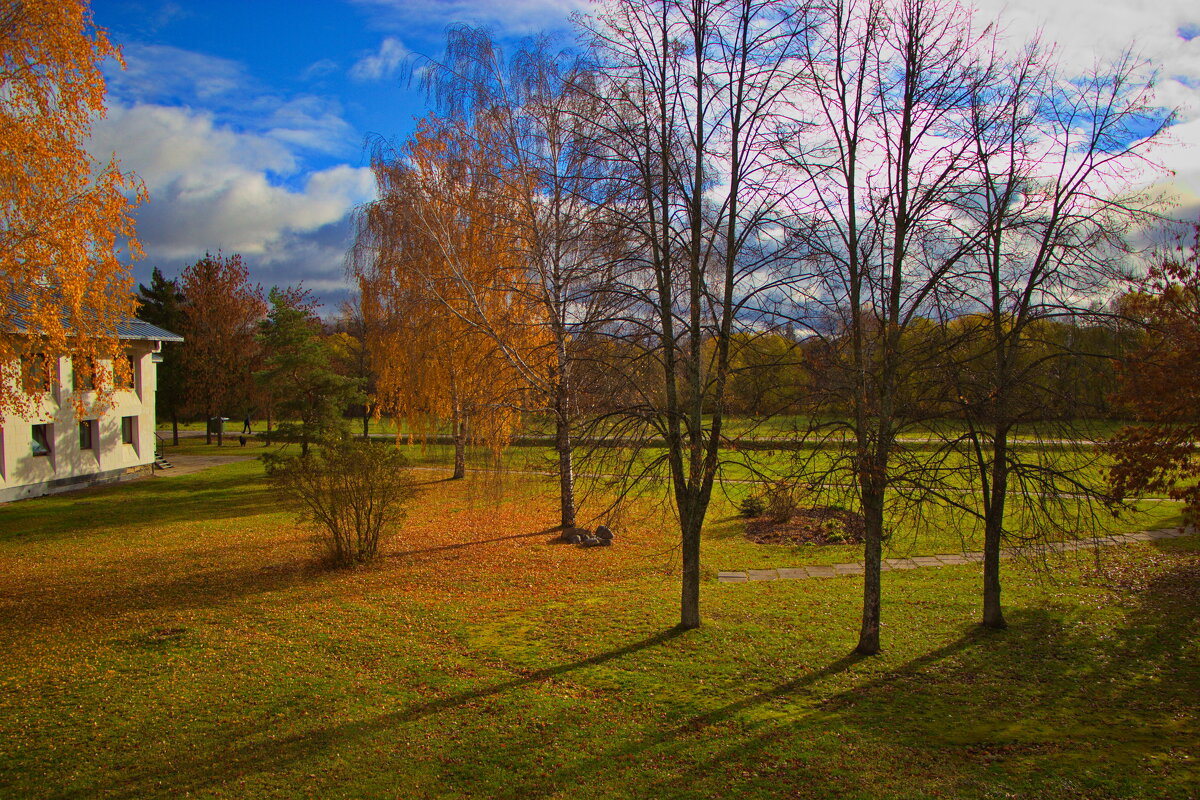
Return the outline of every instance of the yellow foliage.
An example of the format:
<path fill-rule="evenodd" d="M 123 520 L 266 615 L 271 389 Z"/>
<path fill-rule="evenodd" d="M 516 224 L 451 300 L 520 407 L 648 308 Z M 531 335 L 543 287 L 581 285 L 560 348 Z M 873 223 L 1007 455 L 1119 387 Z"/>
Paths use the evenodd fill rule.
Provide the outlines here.
<path fill-rule="evenodd" d="M 21 358 L 41 360 L 47 375 L 64 355 L 79 364 L 115 365 L 94 370 L 100 401 L 112 391 L 124 365 L 116 325 L 133 314 L 132 278 L 117 254 L 124 247 L 131 257 L 140 255 L 131 209 L 147 196 L 138 178 L 121 170 L 115 158 L 99 164 L 83 149 L 93 120 L 104 115 L 105 83 L 99 66 L 106 57 L 121 57 L 103 31 L 94 27 L 86 0 L 3 0 L 0 5 L 0 239 L 0 412 L 29 413 L 39 395 L 28 393 L 21 377 Z"/>
<path fill-rule="evenodd" d="M 372 255 L 358 270 L 362 307 L 378 378 L 376 413 L 404 419 L 413 431 L 427 432 L 440 421 L 466 421 L 472 439 L 499 448 L 510 440 L 530 393 L 528 377 L 514 366 L 512 355 L 519 353 L 523 364 L 544 362 L 545 330 L 523 282 L 528 279 L 518 257 L 516 231 L 495 210 L 511 182 L 498 180 L 476 137 L 445 121 L 422 121 L 402 160 L 374 164 L 381 197 L 364 211 L 362 235 L 371 242 Z"/>

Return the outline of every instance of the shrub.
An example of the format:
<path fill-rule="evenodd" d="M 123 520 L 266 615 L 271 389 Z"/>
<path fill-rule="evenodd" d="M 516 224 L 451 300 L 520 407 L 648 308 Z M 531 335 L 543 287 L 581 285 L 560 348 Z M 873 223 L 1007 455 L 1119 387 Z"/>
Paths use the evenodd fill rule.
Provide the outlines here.
<path fill-rule="evenodd" d="M 377 554 L 380 541 L 392 531 L 403 515 L 404 509 L 413 492 L 405 457 L 392 446 L 342 438 L 325 441 L 305 455 L 288 457 L 273 455 L 264 457 L 269 475 L 277 490 L 297 505 L 300 521 L 314 526 L 319 541 L 327 548 L 331 562 L 339 567 L 366 563 Z"/>
<path fill-rule="evenodd" d="M 766 492 L 765 513 L 770 520 L 776 523 L 787 523 L 799 509 L 804 490 L 803 486 L 790 484 L 786 481 L 780 480 L 770 485 Z"/>

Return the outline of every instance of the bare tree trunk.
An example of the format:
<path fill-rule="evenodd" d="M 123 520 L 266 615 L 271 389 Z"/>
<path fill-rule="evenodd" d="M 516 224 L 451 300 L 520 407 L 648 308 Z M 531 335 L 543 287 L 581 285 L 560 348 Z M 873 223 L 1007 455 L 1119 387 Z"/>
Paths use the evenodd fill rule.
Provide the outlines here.
<path fill-rule="evenodd" d="M 700 610 L 700 535 L 704 516 L 703 512 L 692 508 L 680 509 L 682 564 L 680 627 L 684 629 L 697 629 L 701 625 Z"/>
<path fill-rule="evenodd" d="M 173 446 L 179 446 L 179 436 L 178 417 L 177 412 L 173 409 L 171 414 L 173 437 Z"/>
<path fill-rule="evenodd" d="M 881 601 L 881 562 L 884 516 L 884 500 L 882 488 L 870 487 L 862 490 L 863 511 L 865 523 L 864 570 L 864 588 L 861 630 L 856 652 L 863 655 L 875 655 L 880 649 Z"/>
<path fill-rule="evenodd" d="M 453 437 L 455 452 L 452 479 L 461 479 L 465 477 L 466 422 L 459 407 L 455 404 L 452 417 Z"/>
<path fill-rule="evenodd" d="M 566 531 L 576 526 L 576 510 L 575 506 L 573 460 L 570 420 L 560 407 L 563 399 L 560 395 L 559 402 L 560 406 L 556 415 L 556 446 L 558 457 L 560 492 L 561 528 Z"/>
<path fill-rule="evenodd" d="M 362 419 L 363 435 L 363 440 L 369 440 L 369 414 L 366 405 L 364 405 L 363 415 Z"/>
<path fill-rule="evenodd" d="M 983 591 L 983 626 L 1000 630 L 1006 627 L 1001 603 L 1000 557 L 1008 473 L 1007 458 L 1007 430 L 999 426 L 995 432 L 993 447 L 992 480 L 991 491 L 992 497 L 986 512 L 984 532 Z"/>

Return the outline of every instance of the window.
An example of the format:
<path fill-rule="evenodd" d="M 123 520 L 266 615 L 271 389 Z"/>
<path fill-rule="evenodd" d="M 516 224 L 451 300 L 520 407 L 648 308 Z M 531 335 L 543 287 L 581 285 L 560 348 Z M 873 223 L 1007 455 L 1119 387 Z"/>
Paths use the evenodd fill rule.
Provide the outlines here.
<path fill-rule="evenodd" d="M 95 389 L 95 380 L 96 366 L 93 359 L 85 357 L 79 357 L 72 360 L 72 382 L 74 391 L 78 392 L 85 391 L 91 391 Z"/>
<path fill-rule="evenodd" d="M 21 355 L 21 367 L 23 386 L 26 393 L 31 394 L 50 391 L 50 372 L 47 367 L 47 360 L 44 354 L 40 353 Z"/>
<path fill-rule="evenodd" d="M 51 451 L 51 433 L 49 424 L 36 424 L 31 427 L 32 455 L 36 457 L 41 456 L 49 456 Z"/>
<path fill-rule="evenodd" d="M 136 416 L 126 416 L 122 418 L 121 425 L 122 443 L 131 445 L 134 444 L 134 434 L 137 418 Z"/>
<path fill-rule="evenodd" d="M 95 420 L 84 420 L 79 423 L 79 446 L 81 451 L 91 450 L 95 449 Z"/>
<path fill-rule="evenodd" d="M 122 375 L 118 373 L 114 376 L 118 383 L 119 388 L 134 391 L 137 389 L 137 374 L 138 360 L 131 354 L 125 354 L 125 366 L 128 371 L 128 375 Z"/>

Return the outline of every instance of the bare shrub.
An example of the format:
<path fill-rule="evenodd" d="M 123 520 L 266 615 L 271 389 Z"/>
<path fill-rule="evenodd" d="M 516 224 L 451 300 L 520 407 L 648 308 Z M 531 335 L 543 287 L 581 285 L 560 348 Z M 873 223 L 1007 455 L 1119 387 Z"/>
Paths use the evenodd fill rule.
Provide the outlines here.
<path fill-rule="evenodd" d="M 805 493 L 805 487 L 780 480 L 771 484 L 765 492 L 765 506 L 764 515 L 774 522 L 779 523 L 787 523 L 800 508 L 801 500 Z"/>
<path fill-rule="evenodd" d="M 405 506 L 414 492 L 405 457 L 394 447 L 356 440 L 339 439 L 325 442 L 302 456 L 282 457 L 275 455 L 264 458 L 270 478 L 278 491 L 297 505 L 299 520 L 314 527 L 318 539 L 327 549 L 331 563 L 338 566 L 350 566 L 367 562 L 377 554 L 380 540 L 390 533 L 403 516 Z"/>

